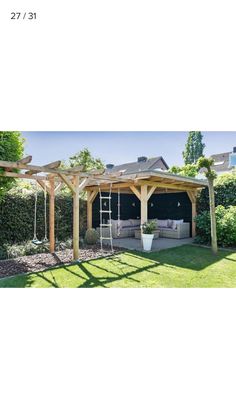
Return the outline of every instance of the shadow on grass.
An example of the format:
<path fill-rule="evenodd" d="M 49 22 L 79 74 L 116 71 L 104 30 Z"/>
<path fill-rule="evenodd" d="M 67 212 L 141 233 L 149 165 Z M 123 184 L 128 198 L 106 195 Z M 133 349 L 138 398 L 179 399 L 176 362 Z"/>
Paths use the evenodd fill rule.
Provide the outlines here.
<path fill-rule="evenodd" d="M 132 288 L 132 281 L 134 286 L 141 282 L 140 286 L 145 286 L 145 279 L 142 274 L 139 281 L 139 273 L 148 272 L 157 277 L 157 281 L 159 276 L 158 267 L 163 266 L 174 270 L 180 268 L 192 271 L 200 271 L 222 260 L 236 261 L 232 256 L 236 252 L 228 251 L 219 251 L 218 255 L 213 255 L 210 249 L 187 245 L 183 246 L 164 250 L 157 252 L 147 253 L 131 251 L 99 259 L 95 259 L 77 264 L 65 265 L 60 266 L 37 273 L 27 274 L 5 280 L 1 284 L 0 280 L 0 287 L 26 287 L 42 286 L 40 280 L 45 281 L 49 287 L 59 288 L 67 286 L 67 277 L 69 286 L 80 288 L 91 288 L 98 287 L 107 288 L 112 283 L 116 282 L 118 287 L 120 281 L 128 280 Z M 75 277 L 74 284 L 71 278 Z M 62 277 L 62 283 L 59 278 Z"/>
<path fill-rule="evenodd" d="M 236 252 L 229 250 L 220 250 L 215 256 L 210 249 L 204 247 L 188 245 L 183 245 L 183 246 L 162 250 L 158 252 L 142 253 L 144 252 L 130 252 L 135 256 L 133 257 L 151 261 L 155 261 L 165 266 L 176 268 L 177 267 L 196 271 L 200 271 L 224 259 L 236 262 L 236 259 L 227 257 L 235 254 L 236 256 Z"/>

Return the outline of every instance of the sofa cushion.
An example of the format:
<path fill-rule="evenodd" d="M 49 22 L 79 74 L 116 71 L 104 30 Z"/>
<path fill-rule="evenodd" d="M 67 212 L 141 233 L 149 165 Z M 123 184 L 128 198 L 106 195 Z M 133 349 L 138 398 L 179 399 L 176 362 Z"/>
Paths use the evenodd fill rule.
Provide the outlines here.
<path fill-rule="evenodd" d="M 131 220 L 120 220 L 120 226 L 121 228 L 128 227 L 132 227 L 132 223 Z"/>
<path fill-rule="evenodd" d="M 128 220 L 130 221 L 133 227 L 140 227 L 141 221 L 140 219 L 132 219 Z"/>
<path fill-rule="evenodd" d="M 182 219 L 180 220 L 173 220 L 173 222 L 172 229 L 175 230 L 177 229 L 177 225 L 181 224 L 185 221 Z"/>
<path fill-rule="evenodd" d="M 167 219 L 165 220 L 159 220 L 158 218 L 157 223 L 158 227 L 163 228 L 161 227 L 166 227 L 167 229 L 168 225 L 168 220 Z"/>
<path fill-rule="evenodd" d="M 173 220 L 169 219 L 168 220 L 168 226 L 169 228 L 173 228 Z"/>

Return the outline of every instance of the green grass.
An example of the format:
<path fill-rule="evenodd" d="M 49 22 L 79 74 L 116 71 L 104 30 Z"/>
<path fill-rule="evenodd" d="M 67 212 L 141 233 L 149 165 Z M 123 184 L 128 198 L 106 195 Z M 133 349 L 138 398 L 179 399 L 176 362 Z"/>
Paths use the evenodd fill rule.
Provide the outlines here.
<path fill-rule="evenodd" d="M 108 258 L 104 258 L 52 269 L 42 272 L 31 274 L 20 275 L 13 278 L 1 280 L 0 287 L 37 287 L 35 288 L 62 287 L 150 287 L 236 287 L 236 253 L 228 251 L 219 251 L 218 255 L 214 256 L 209 249 L 188 245 L 151 253 L 147 254 L 136 252 L 126 252 L 118 254 Z"/>

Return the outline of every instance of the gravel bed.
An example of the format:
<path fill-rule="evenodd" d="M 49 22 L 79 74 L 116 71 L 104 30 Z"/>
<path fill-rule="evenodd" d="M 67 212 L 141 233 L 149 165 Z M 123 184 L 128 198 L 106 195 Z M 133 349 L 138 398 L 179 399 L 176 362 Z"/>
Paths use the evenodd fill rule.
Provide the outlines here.
<path fill-rule="evenodd" d="M 19 274 L 42 271 L 50 268 L 56 266 L 66 264 L 73 262 L 73 251 L 69 249 L 65 249 L 67 250 L 59 251 L 53 254 L 47 253 L 38 254 L 29 256 L 25 256 L 13 259 L 4 260 L 0 261 L 0 278 L 2 278 Z M 91 246 L 91 247 L 80 249 L 80 260 L 83 261 L 109 256 L 116 253 L 120 252 L 122 250 L 120 248 L 114 249 L 113 254 L 109 249 L 101 251 L 100 246 Z"/>

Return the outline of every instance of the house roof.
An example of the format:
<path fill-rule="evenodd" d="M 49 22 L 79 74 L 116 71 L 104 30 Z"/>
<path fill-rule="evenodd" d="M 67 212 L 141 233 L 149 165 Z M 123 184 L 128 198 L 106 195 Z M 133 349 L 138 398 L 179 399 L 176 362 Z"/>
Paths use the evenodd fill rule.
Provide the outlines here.
<path fill-rule="evenodd" d="M 227 171 L 232 169 L 232 166 L 230 166 L 229 161 L 229 156 L 233 153 L 231 152 L 225 152 L 223 153 L 211 155 L 211 158 L 213 158 L 215 162 L 211 169 L 213 169 L 217 172 Z"/>
<path fill-rule="evenodd" d="M 124 171 L 124 174 L 137 173 L 148 170 L 159 169 L 164 165 L 167 171 L 169 167 L 165 161 L 162 156 L 157 156 L 159 157 L 150 158 L 145 161 L 139 161 L 127 163 L 120 165 L 113 166 L 112 168 L 108 168 L 106 169 L 106 173 L 110 173 L 115 172 Z"/>

